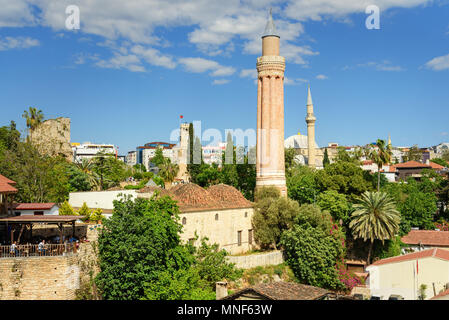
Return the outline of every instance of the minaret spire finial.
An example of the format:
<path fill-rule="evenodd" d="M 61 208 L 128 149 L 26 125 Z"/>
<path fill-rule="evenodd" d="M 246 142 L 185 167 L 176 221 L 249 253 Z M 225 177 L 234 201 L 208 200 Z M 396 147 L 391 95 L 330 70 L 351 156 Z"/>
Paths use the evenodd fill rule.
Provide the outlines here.
<path fill-rule="evenodd" d="M 272 8 L 270 8 L 269 13 L 268 21 L 267 22 L 264 33 L 262 36 L 262 38 L 268 36 L 274 36 L 279 37 L 279 35 L 277 33 L 272 16 Z"/>

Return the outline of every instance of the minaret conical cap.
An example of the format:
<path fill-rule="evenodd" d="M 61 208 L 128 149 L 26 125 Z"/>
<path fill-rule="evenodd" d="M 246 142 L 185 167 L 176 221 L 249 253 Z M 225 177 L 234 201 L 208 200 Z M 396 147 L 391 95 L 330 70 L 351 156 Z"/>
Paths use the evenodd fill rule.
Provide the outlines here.
<path fill-rule="evenodd" d="M 307 105 L 311 105 L 313 104 L 311 95 L 310 86 L 309 84 L 308 89 L 308 94 L 307 101 Z"/>
<path fill-rule="evenodd" d="M 277 32 L 272 16 L 272 9 L 270 9 L 269 16 L 265 29 L 264 34 L 263 32 L 262 38 L 269 36 L 273 36 L 280 37 Z"/>

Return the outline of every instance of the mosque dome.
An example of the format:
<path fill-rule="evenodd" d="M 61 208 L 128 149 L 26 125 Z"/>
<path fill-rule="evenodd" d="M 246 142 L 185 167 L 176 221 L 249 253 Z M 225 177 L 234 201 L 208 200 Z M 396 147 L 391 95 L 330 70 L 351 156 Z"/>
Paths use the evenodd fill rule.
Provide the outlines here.
<path fill-rule="evenodd" d="M 308 147 L 308 137 L 305 135 L 297 134 L 299 135 L 294 135 L 287 138 L 284 142 L 284 147 L 286 148 L 303 149 L 307 149 Z M 318 146 L 315 140 L 315 148 L 319 148 Z"/>

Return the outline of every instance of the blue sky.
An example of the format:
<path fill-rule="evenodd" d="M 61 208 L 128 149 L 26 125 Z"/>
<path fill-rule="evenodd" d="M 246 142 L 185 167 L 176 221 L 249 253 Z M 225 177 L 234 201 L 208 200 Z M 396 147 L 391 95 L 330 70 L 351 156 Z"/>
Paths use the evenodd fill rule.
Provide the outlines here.
<path fill-rule="evenodd" d="M 25 122 L 21 115 L 30 105 L 42 109 L 47 119 L 62 116 L 71 118 L 71 134 L 73 142 L 113 143 L 119 146 L 121 155 L 149 141 L 168 141 L 172 130 L 178 127 L 180 114 L 187 121 L 202 120 L 202 129 L 215 128 L 219 130 L 256 128 L 257 88 L 254 82 L 256 57 L 260 56 L 262 35 L 270 6 L 281 38 L 281 55 L 286 56 L 285 113 L 285 136 L 307 132 L 305 123 L 307 82 L 310 82 L 316 117 L 316 140 L 321 147 L 335 141 L 343 145 L 365 144 L 390 135 L 394 146 L 431 146 L 449 139 L 449 1 L 381 0 L 375 1 L 325 0 L 271 1 L 265 0 L 193 1 L 104 1 L 0 0 L 0 125 L 8 125 L 10 120 L 16 121 L 20 130 L 25 130 Z M 371 4 L 380 6 L 380 30 L 367 30 L 365 7 Z M 79 6 L 81 26 L 79 30 L 67 30 L 65 8 L 72 4 Z"/>

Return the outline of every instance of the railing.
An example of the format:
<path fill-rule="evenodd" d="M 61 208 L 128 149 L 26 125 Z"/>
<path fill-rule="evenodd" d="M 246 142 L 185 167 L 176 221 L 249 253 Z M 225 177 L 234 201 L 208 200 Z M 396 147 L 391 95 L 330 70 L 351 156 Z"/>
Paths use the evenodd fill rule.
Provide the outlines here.
<path fill-rule="evenodd" d="M 40 250 L 39 245 L 33 245 L 29 244 L 23 245 L 18 245 L 14 248 L 11 247 L 11 245 L 4 246 L 0 246 L 0 258 L 30 257 L 39 256 L 60 256 L 68 254 L 77 252 L 77 246 L 73 243 L 68 243 L 66 244 L 45 244 Z"/>

